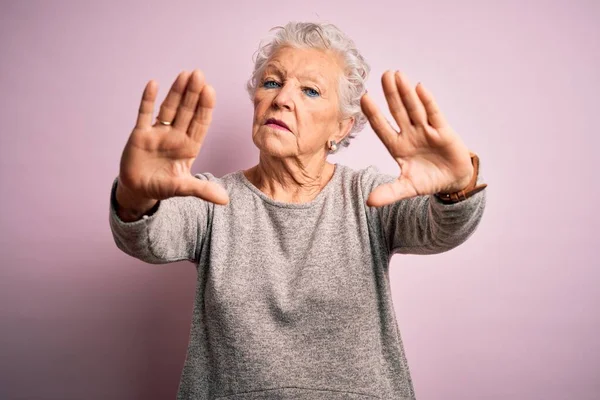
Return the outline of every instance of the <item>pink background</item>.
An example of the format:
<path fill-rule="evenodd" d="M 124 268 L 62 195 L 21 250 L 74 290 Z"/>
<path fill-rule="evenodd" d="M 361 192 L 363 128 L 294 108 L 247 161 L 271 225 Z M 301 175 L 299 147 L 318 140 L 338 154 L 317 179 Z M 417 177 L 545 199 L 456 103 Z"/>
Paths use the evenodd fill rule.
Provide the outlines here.
<path fill-rule="evenodd" d="M 437 256 L 395 256 L 391 267 L 396 308 L 418 399 L 598 399 L 600 371 L 599 214 L 594 204 L 600 197 L 595 160 L 599 148 L 598 95 L 600 88 L 600 4 L 596 1 L 464 1 L 362 1 L 232 2 L 222 1 L 125 2 L 2 1 L 0 16 L 0 121 L 0 233 L 0 399 L 174 399 L 186 350 L 195 284 L 195 267 L 188 262 L 159 266 L 147 265 L 120 252 L 113 242 L 108 223 L 109 188 L 118 171 L 120 154 L 133 125 L 142 90 L 148 79 L 159 80 L 161 100 L 180 69 L 201 68 L 218 93 L 214 124 L 194 169 L 220 175 L 253 165 L 258 155 L 250 139 L 252 108 L 244 89 L 259 40 L 273 27 L 295 19 L 333 22 L 353 38 L 373 68 L 368 87 L 381 108 L 385 106 L 379 78 L 386 69 L 402 69 L 415 84 L 420 81 L 433 92 L 452 125 L 482 160 L 482 172 L 489 184 L 487 209 L 477 233 L 461 247 Z M 374 164 L 384 172 L 397 173 L 397 167 L 369 127 L 350 146 L 333 160 L 359 169 Z"/>

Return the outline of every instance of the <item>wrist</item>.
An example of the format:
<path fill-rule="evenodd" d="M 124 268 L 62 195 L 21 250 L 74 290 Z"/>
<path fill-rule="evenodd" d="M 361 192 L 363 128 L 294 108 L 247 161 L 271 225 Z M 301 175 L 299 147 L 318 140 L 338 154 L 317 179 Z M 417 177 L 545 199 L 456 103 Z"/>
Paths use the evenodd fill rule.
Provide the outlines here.
<path fill-rule="evenodd" d="M 471 161 L 473 169 L 472 175 L 469 182 L 463 188 L 453 192 L 444 192 L 436 193 L 434 196 L 443 203 L 448 204 L 453 204 L 464 200 L 479 192 L 487 187 L 487 184 L 483 184 L 477 185 L 477 181 L 479 172 L 479 159 L 477 155 L 471 152 Z M 460 182 L 461 186 L 464 182 Z"/>
<path fill-rule="evenodd" d="M 117 183 L 114 198 L 114 206 L 119 217 L 126 222 L 131 222 L 139 219 L 144 215 L 155 212 L 154 208 L 158 204 L 158 200 L 140 197 L 135 195 L 118 180 Z"/>
<path fill-rule="evenodd" d="M 471 162 L 469 173 L 461 180 L 457 182 L 445 189 L 439 192 L 439 194 L 449 194 L 457 192 L 464 190 L 468 188 L 472 181 L 477 179 L 475 168 Z"/>

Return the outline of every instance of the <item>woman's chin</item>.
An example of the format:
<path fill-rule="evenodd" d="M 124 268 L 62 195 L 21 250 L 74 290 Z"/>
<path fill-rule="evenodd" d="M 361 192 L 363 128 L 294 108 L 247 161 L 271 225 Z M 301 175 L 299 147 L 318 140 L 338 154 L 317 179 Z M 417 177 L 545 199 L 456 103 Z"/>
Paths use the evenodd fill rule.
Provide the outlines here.
<path fill-rule="evenodd" d="M 290 143 L 290 141 L 286 140 L 278 135 L 258 135 L 253 138 L 254 143 L 261 153 L 276 157 L 288 157 L 296 155 L 297 151 L 295 143 Z"/>

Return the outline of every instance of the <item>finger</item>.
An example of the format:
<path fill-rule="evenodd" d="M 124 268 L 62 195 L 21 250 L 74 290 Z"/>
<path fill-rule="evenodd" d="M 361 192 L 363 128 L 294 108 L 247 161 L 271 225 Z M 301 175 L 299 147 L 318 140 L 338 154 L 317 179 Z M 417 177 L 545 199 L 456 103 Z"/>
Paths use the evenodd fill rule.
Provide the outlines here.
<path fill-rule="evenodd" d="M 187 196 L 194 196 L 216 204 L 224 205 L 229 203 L 229 197 L 227 191 L 221 186 L 213 182 L 201 180 L 191 175 L 189 178 L 185 178 L 181 184 L 178 195 Z"/>
<path fill-rule="evenodd" d="M 383 89 L 390 112 L 400 128 L 400 131 L 406 131 L 412 123 L 400 95 L 395 78 L 394 72 L 387 70 L 382 76 L 381 80 Z"/>
<path fill-rule="evenodd" d="M 446 120 L 438 106 L 432 94 L 424 87 L 422 83 L 419 83 L 416 90 L 418 95 L 419 96 L 426 111 L 427 117 L 430 125 L 435 128 L 439 128 L 446 127 L 448 124 Z"/>
<path fill-rule="evenodd" d="M 187 85 L 183 99 L 179 105 L 174 121 L 174 128 L 183 131 L 187 131 L 196 109 L 201 90 L 205 84 L 204 74 L 196 68 L 192 73 Z"/>
<path fill-rule="evenodd" d="M 400 71 L 396 71 L 395 76 L 396 86 L 402 99 L 402 101 L 410 119 L 414 125 L 423 125 L 427 124 L 427 117 L 425 109 L 420 99 L 417 95 L 415 89 L 413 89 L 405 74 Z"/>
<path fill-rule="evenodd" d="M 189 136 L 196 141 L 203 141 L 206 134 L 211 123 L 212 119 L 213 110 L 216 104 L 216 94 L 214 88 L 207 84 L 203 88 L 192 120 L 189 127 L 188 132 Z"/>
<path fill-rule="evenodd" d="M 394 144 L 398 137 L 398 133 L 388 122 L 369 95 L 367 93 L 361 97 L 361 108 L 368 120 L 373 130 L 387 148 Z"/>
<path fill-rule="evenodd" d="M 136 124 L 136 128 L 148 128 L 152 126 L 152 117 L 154 110 L 154 104 L 156 97 L 157 93 L 158 85 L 154 80 L 150 80 L 147 84 L 144 90 L 138 113 Z"/>
<path fill-rule="evenodd" d="M 401 177 L 392 183 L 380 185 L 371 192 L 367 200 L 367 205 L 371 207 L 379 207 L 394 203 L 400 200 L 416 196 L 418 195 L 417 193 L 409 181 Z"/>
<path fill-rule="evenodd" d="M 178 76 L 171 87 L 165 99 L 161 105 L 157 118 L 158 120 L 172 123 L 173 122 L 191 73 L 187 71 L 182 71 Z"/>

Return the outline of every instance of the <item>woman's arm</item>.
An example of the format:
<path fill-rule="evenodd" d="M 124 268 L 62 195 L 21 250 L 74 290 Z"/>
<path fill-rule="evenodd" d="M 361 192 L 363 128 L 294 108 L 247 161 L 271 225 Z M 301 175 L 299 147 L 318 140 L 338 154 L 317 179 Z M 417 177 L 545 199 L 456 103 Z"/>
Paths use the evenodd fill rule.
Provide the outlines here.
<path fill-rule="evenodd" d="M 370 210 L 371 220 L 378 225 L 390 253 L 432 254 L 449 250 L 464 242 L 475 230 L 481 218 L 485 205 L 485 186 L 474 185 L 482 181 L 477 168 L 478 160 L 450 125 L 439 108 L 432 94 L 420 83 L 414 89 L 405 75 L 399 71 L 386 71 L 382 77 L 382 85 L 390 111 L 398 125 L 398 130 L 391 126 L 367 93 L 361 98 L 361 106 L 371 126 L 400 168 L 400 176 L 386 178 L 365 176 L 368 197 L 366 203 Z M 454 204 L 444 204 L 441 200 L 448 201 L 462 200 Z"/>
<path fill-rule="evenodd" d="M 160 264 L 184 260 L 197 262 L 200 254 L 201 246 L 209 225 L 211 203 L 192 196 L 186 197 L 175 197 L 158 201 L 148 214 L 134 221 L 124 221 L 118 214 L 119 205 L 116 200 L 116 191 L 119 179 L 115 179 L 112 186 L 111 195 L 109 221 L 113 237 L 118 248 L 127 254 L 146 262 L 154 264 Z M 198 179 L 207 180 L 203 175 L 197 174 Z"/>
<path fill-rule="evenodd" d="M 371 224 L 378 229 L 384 242 L 390 254 L 398 253 L 405 254 L 435 254 L 451 250 L 464 242 L 474 233 L 482 218 L 485 207 L 487 188 L 465 200 L 452 204 L 444 204 L 435 195 L 428 195 L 409 198 L 381 207 L 367 207 Z M 365 197 L 379 185 L 392 182 L 397 178 L 381 174 L 371 167 L 366 170 L 363 175 L 363 188 Z M 483 179 L 479 173 L 477 183 L 483 183 Z"/>
<path fill-rule="evenodd" d="M 209 210 L 213 203 L 228 204 L 228 195 L 224 188 L 202 175 L 192 176 L 191 167 L 199 153 L 211 122 L 216 99 L 214 89 L 206 83 L 201 71 L 195 70 L 191 73 L 184 71 L 178 75 L 161 105 L 157 121 L 153 123 L 153 113 L 158 87 L 155 81 L 149 81 L 144 89 L 135 126 L 122 153 L 118 178 L 114 181 L 111 193 L 110 226 L 117 246 L 126 253 L 150 263 L 164 263 L 182 260 L 197 260 L 209 218 Z"/>

